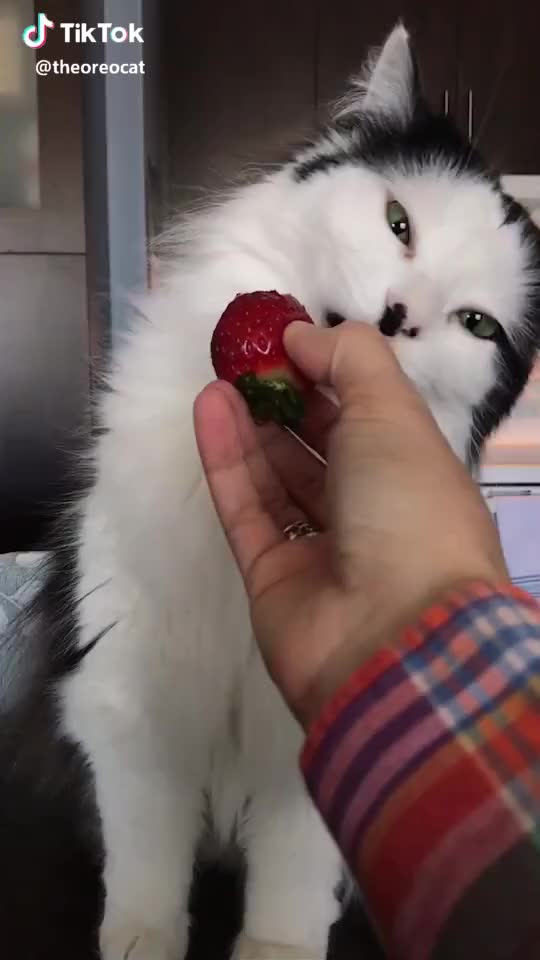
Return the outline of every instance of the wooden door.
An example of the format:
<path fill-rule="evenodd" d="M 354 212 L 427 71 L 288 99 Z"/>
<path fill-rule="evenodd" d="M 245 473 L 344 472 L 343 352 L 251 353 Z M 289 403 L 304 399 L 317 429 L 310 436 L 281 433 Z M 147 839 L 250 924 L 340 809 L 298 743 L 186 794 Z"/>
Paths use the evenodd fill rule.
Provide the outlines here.
<path fill-rule="evenodd" d="M 464 130 L 471 133 L 473 141 L 489 161 L 504 174 L 540 174 L 540 59 L 539 52 L 540 26 L 540 5 L 526 0 L 474 0 L 473 4 L 462 0 L 459 18 L 459 88 L 460 122 Z"/>

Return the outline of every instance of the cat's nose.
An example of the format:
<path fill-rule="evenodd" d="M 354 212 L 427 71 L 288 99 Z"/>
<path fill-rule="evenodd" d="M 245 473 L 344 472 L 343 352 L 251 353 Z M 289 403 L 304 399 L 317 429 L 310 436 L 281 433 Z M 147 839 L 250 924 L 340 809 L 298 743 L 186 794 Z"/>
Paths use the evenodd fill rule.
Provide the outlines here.
<path fill-rule="evenodd" d="M 331 327 L 335 327 L 345 322 L 345 318 L 341 314 L 331 311 L 326 311 L 325 319 L 327 326 Z"/>
<path fill-rule="evenodd" d="M 387 306 L 378 324 L 381 333 L 388 337 L 393 337 L 401 330 L 407 317 L 407 308 L 405 304 L 398 302 Z"/>

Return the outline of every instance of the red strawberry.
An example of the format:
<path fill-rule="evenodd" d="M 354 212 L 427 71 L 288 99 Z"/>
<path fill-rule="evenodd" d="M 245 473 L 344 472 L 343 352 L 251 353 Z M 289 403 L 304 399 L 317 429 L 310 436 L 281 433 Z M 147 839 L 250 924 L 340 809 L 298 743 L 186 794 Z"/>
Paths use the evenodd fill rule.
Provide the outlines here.
<path fill-rule="evenodd" d="M 313 323 L 303 306 L 292 295 L 282 295 L 273 290 L 238 295 L 226 308 L 215 329 L 211 343 L 211 358 L 218 377 L 234 384 L 245 398 L 256 422 L 272 421 L 291 426 L 300 420 L 304 411 L 303 395 L 309 385 L 289 359 L 283 346 L 283 332 L 287 325 L 296 320 Z"/>

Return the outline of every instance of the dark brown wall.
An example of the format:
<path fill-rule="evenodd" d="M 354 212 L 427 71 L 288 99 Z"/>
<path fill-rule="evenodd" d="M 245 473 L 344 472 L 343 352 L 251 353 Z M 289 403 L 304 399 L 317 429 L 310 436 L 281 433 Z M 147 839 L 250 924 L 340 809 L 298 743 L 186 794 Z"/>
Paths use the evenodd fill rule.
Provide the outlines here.
<path fill-rule="evenodd" d="M 359 69 L 369 48 L 380 43 L 400 18 L 411 31 L 425 89 L 433 107 L 442 108 L 446 93 L 450 111 L 466 135 L 469 127 L 468 91 L 472 92 L 473 139 L 495 167 L 504 173 L 540 175 L 540 124 L 537 119 L 540 96 L 540 58 L 537 51 L 540 32 L 540 7 L 528 0 L 478 0 L 472 4 L 463 0 L 277 0 L 269 4 L 240 0 L 230 5 L 210 0 L 184 3 L 168 0 L 164 5 L 166 22 L 164 54 L 167 67 L 166 100 L 169 107 L 169 154 L 171 199 L 182 207 L 199 198 L 203 187 L 219 185 L 238 174 L 245 165 L 273 160 L 285 146 L 309 129 L 315 116 L 323 117 L 326 103 L 342 93 L 348 76 Z"/>
<path fill-rule="evenodd" d="M 271 4 L 262 4 L 239 0 L 234 4 L 219 4 L 212 0 L 181 4 L 175 1 L 165 3 L 166 97 L 169 109 L 169 168 L 172 202 L 183 207 L 198 199 L 204 187 L 221 185 L 251 163 L 259 164 L 284 157 L 290 144 L 301 140 L 325 114 L 327 103 L 343 93 L 348 76 L 359 70 L 369 48 L 380 43 L 401 17 L 413 31 L 431 100 L 438 108 L 443 102 L 445 88 L 452 86 L 448 96 L 455 102 L 456 71 L 455 67 L 457 23 L 448 22 L 449 0 L 379 0 L 375 3 L 363 3 L 359 0 L 276 0 Z"/>
<path fill-rule="evenodd" d="M 169 151 L 171 201 L 186 206 L 200 198 L 202 187 L 221 185 L 251 163 L 266 162 L 281 154 L 289 140 L 295 140 L 311 127 L 316 115 L 317 83 L 316 55 L 319 24 L 317 2 L 294 0 L 276 0 L 270 5 L 255 3 L 251 0 L 238 0 L 233 4 L 216 3 L 210 0 L 194 3 L 167 3 L 166 10 L 167 99 L 169 107 Z"/>

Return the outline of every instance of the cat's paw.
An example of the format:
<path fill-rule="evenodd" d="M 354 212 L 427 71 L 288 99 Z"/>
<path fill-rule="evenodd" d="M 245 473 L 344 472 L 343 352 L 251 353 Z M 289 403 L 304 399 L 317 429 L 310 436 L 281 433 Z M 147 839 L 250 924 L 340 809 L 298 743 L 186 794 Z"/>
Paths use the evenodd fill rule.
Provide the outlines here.
<path fill-rule="evenodd" d="M 236 945 L 233 960 L 325 960 L 324 955 L 318 955 L 306 949 L 287 945 L 256 941 L 242 934 L 239 938 Z"/>
<path fill-rule="evenodd" d="M 159 931 L 138 928 L 134 925 L 121 928 L 102 930 L 100 940 L 101 954 L 102 960 L 183 960 L 185 952 L 185 945 L 178 936 L 168 936 Z"/>

